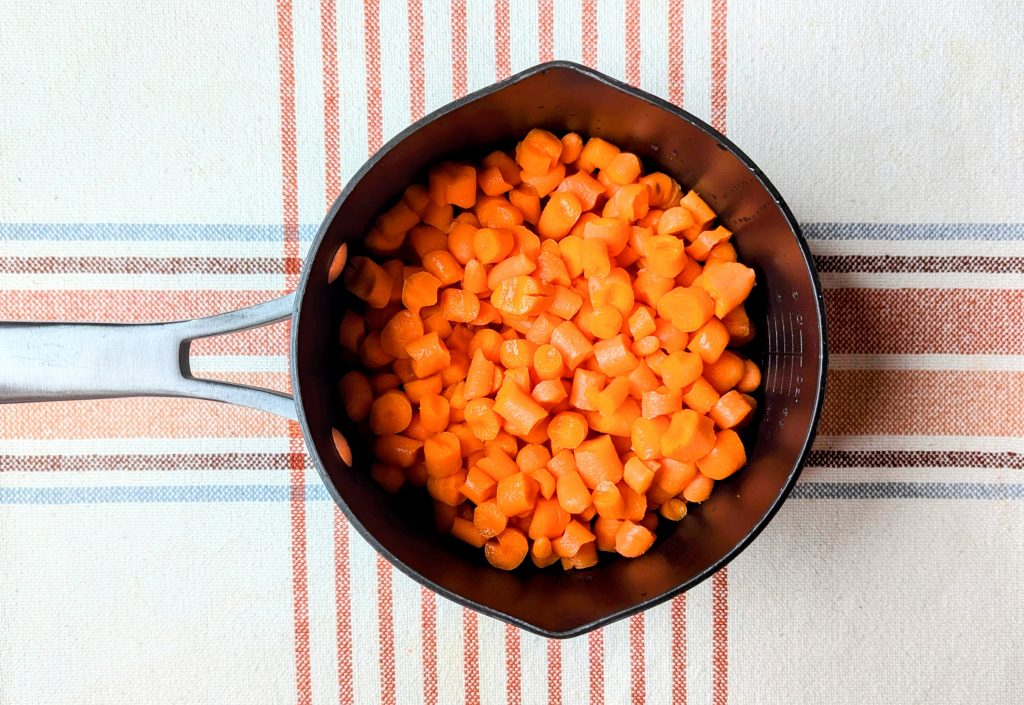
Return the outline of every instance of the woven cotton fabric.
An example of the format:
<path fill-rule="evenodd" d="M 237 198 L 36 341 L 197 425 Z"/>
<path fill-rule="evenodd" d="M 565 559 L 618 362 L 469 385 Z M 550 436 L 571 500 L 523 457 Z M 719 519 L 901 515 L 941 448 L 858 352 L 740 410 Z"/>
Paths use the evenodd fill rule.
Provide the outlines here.
<path fill-rule="evenodd" d="M 574 640 L 548 641 L 453 605 L 393 570 L 348 526 L 320 484 L 295 425 L 259 412 L 199 401 L 148 399 L 0 406 L 0 704 L 133 703 L 608 703 L 1018 703 L 1024 700 L 1024 481 L 1024 22 L 1017 2 L 740 2 L 736 0 L 577 1 L 305 0 L 183 3 L 175 1 L 47 3 L 5 0 L 0 12 L 0 320 L 158 321 L 212 314 L 264 301 L 292 289 L 316 227 L 345 182 L 390 135 L 452 99 L 546 59 L 579 61 L 677 103 L 725 132 L 767 172 L 804 226 L 824 284 L 832 357 L 820 434 L 800 483 L 770 527 L 726 570 L 672 602 Z M 288 387 L 287 331 L 282 325 L 197 343 L 192 364 L 197 374 L 281 389 Z"/>

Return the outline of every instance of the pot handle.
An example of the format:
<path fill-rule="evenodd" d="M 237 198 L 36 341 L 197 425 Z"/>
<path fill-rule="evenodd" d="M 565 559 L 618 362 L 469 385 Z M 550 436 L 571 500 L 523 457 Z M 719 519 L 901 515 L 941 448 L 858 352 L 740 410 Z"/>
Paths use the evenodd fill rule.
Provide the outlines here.
<path fill-rule="evenodd" d="M 189 351 L 192 340 L 259 327 L 291 317 L 296 303 L 293 293 L 252 307 L 199 319 L 151 324 L 84 324 L 0 322 L 0 403 L 36 402 L 142 396 L 190 397 L 234 404 L 265 411 L 294 420 L 297 414 L 293 399 L 282 392 L 193 377 L 189 366 Z"/>

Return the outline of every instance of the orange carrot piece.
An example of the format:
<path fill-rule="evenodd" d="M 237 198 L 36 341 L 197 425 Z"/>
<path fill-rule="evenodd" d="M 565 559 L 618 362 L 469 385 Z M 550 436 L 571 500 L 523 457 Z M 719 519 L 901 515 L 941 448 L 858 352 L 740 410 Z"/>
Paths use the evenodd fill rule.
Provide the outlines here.
<path fill-rule="evenodd" d="M 390 355 L 397 358 L 408 358 L 409 356 L 405 349 L 406 344 L 424 336 L 424 328 L 422 319 L 414 312 L 407 310 L 399 310 L 385 326 L 380 335 L 381 347 Z"/>
<path fill-rule="evenodd" d="M 686 254 L 695 260 L 702 261 L 706 261 L 710 255 L 712 249 L 721 243 L 727 243 L 732 234 L 730 231 L 722 226 L 718 226 L 712 230 L 703 231 L 698 236 L 691 244 L 686 247 Z"/>
<path fill-rule="evenodd" d="M 638 457 L 633 457 L 625 462 L 623 479 L 624 483 L 637 493 L 642 494 L 647 492 L 653 482 L 654 472 L 645 462 Z"/>
<path fill-rule="evenodd" d="M 553 296 L 547 310 L 552 314 L 565 320 L 571 319 L 580 309 L 584 301 L 583 297 L 574 290 L 564 286 L 558 285 L 553 286 Z"/>
<path fill-rule="evenodd" d="M 621 493 L 615 484 L 606 480 L 598 483 L 593 492 L 593 503 L 599 516 L 606 519 L 621 520 L 625 518 L 625 504 Z"/>
<path fill-rule="evenodd" d="M 569 399 L 570 404 L 580 410 L 591 411 L 597 408 L 594 402 L 595 395 L 604 388 L 607 378 L 603 372 L 583 369 L 577 369 L 574 373 Z"/>
<path fill-rule="evenodd" d="M 641 399 L 644 392 L 657 388 L 660 384 L 658 377 L 653 372 L 645 359 L 640 361 L 636 368 L 627 375 L 630 396 L 636 399 Z"/>
<path fill-rule="evenodd" d="M 594 355 L 602 372 L 610 376 L 628 375 L 639 363 L 637 357 L 631 352 L 627 337 L 622 333 L 613 338 L 595 343 L 593 347 Z"/>
<path fill-rule="evenodd" d="M 455 288 L 447 288 L 441 292 L 442 315 L 449 321 L 466 323 L 474 320 L 481 314 L 481 301 L 476 295 L 467 291 Z"/>
<path fill-rule="evenodd" d="M 661 209 L 678 206 L 681 195 L 679 184 L 666 174 L 659 172 L 655 172 L 641 178 L 638 180 L 648 188 L 650 202 L 652 207 Z"/>
<path fill-rule="evenodd" d="M 498 535 L 488 540 L 484 546 L 485 558 L 493 567 L 503 570 L 512 570 L 519 566 L 527 556 L 529 549 L 528 541 L 525 535 L 517 529 L 509 527 Z"/>
<path fill-rule="evenodd" d="M 734 430 L 724 429 L 717 434 L 713 447 L 707 455 L 697 460 L 696 464 L 702 474 L 714 480 L 721 480 L 730 476 L 742 467 L 746 462 L 745 450 L 741 440 Z"/>
<path fill-rule="evenodd" d="M 583 211 L 591 211 L 595 206 L 599 197 L 603 195 L 605 189 L 599 182 L 584 171 L 580 171 L 572 175 L 566 177 L 558 187 L 557 192 L 563 192 L 570 193 L 576 197 Z"/>
<path fill-rule="evenodd" d="M 436 332 L 431 332 L 414 341 L 407 344 L 406 349 L 412 359 L 412 366 L 415 373 L 420 378 L 426 377 L 442 370 L 452 362 L 449 351 Z"/>
<path fill-rule="evenodd" d="M 524 254 L 518 254 L 506 258 L 495 264 L 487 274 L 486 283 L 486 289 L 495 290 L 504 281 L 513 277 L 531 274 L 537 267 L 535 260 Z"/>
<path fill-rule="evenodd" d="M 598 241 L 604 243 L 608 252 L 613 256 L 617 255 L 629 244 L 630 230 L 628 223 L 616 217 L 601 217 L 588 219 L 583 230 L 583 241 Z"/>
<path fill-rule="evenodd" d="M 641 184 L 631 184 L 620 187 L 610 198 L 602 211 L 602 217 L 609 218 L 616 218 L 629 223 L 642 219 L 649 212 L 649 194 L 647 188 Z"/>
<path fill-rule="evenodd" d="M 403 386 L 405 394 L 413 404 L 421 404 L 423 398 L 428 395 L 440 395 L 443 388 L 443 382 L 439 373 L 420 379 L 414 376 L 403 382 Z"/>
<path fill-rule="evenodd" d="M 760 386 L 761 380 L 761 374 L 760 370 L 756 364 L 749 360 L 743 360 L 744 368 L 743 375 L 735 385 L 737 390 L 741 392 L 748 393 L 754 391 Z"/>
<path fill-rule="evenodd" d="M 576 555 L 583 545 L 594 541 L 596 537 L 586 525 L 577 520 L 571 520 L 562 535 L 552 541 L 552 545 L 554 552 L 563 558 L 570 558 Z"/>
<path fill-rule="evenodd" d="M 562 146 L 562 150 L 558 160 L 565 164 L 570 164 L 578 159 L 583 150 L 583 142 L 581 136 L 574 132 L 569 132 L 562 136 L 561 140 Z"/>
<path fill-rule="evenodd" d="M 723 323 L 717 318 L 710 318 L 702 327 L 695 331 L 686 348 L 700 356 L 703 362 L 711 364 L 717 361 L 729 343 L 729 334 Z"/>
<path fill-rule="evenodd" d="M 412 466 L 419 458 L 423 442 L 400 435 L 378 436 L 374 441 L 373 448 L 374 457 L 382 463 L 394 465 L 405 468 Z"/>
<path fill-rule="evenodd" d="M 736 390 L 732 390 L 723 395 L 709 411 L 709 415 L 720 429 L 731 429 L 741 425 L 753 412 L 753 406 L 747 401 L 747 397 Z"/>
<path fill-rule="evenodd" d="M 504 228 L 481 228 L 474 233 L 473 237 L 474 255 L 482 264 L 490 264 L 500 261 L 510 253 L 514 244 L 514 240 L 511 230 Z"/>
<path fill-rule="evenodd" d="M 668 354 L 661 366 L 660 374 L 665 386 L 674 390 L 681 390 L 690 385 L 701 376 L 703 369 L 703 363 L 700 356 L 692 352 L 678 350 Z"/>
<path fill-rule="evenodd" d="M 450 532 L 452 536 L 476 548 L 481 548 L 485 546 L 487 540 L 471 521 L 457 516 L 453 518 L 452 525 Z"/>
<path fill-rule="evenodd" d="M 672 415 L 669 429 L 662 437 L 662 451 L 663 455 L 685 463 L 693 462 L 707 454 L 714 445 L 715 438 L 713 420 L 690 409 L 684 409 Z"/>
<path fill-rule="evenodd" d="M 473 242 L 475 234 L 478 228 L 468 223 L 459 223 L 454 226 L 448 234 L 448 240 L 447 245 L 449 251 L 460 264 L 466 265 L 469 260 L 475 257 Z"/>
<path fill-rule="evenodd" d="M 359 422 L 364 420 L 368 417 L 373 401 L 373 393 L 368 378 L 364 373 L 357 371 L 350 371 L 343 376 L 338 385 L 338 390 L 347 416 L 353 421 Z"/>
<path fill-rule="evenodd" d="M 566 236 L 579 218 L 583 210 L 581 202 L 573 193 L 566 191 L 557 191 L 552 193 L 547 203 L 542 210 L 537 226 L 537 233 L 543 238 L 558 240 Z"/>
<path fill-rule="evenodd" d="M 347 290 L 367 303 L 369 307 L 382 308 L 389 302 L 393 283 L 392 277 L 379 265 L 367 258 L 362 256 L 352 258 L 344 273 L 344 282 Z"/>
<path fill-rule="evenodd" d="M 428 253 L 422 258 L 424 269 L 440 281 L 442 286 L 447 286 L 461 281 L 464 275 L 464 269 L 451 252 L 444 250 L 437 250 Z"/>
<path fill-rule="evenodd" d="M 693 214 L 687 209 L 679 206 L 666 209 L 662 214 L 658 222 L 656 230 L 658 235 L 679 235 L 695 225 Z"/>
<path fill-rule="evenodd" d="M 703 377 L 698 377 L 690 386 L 682 390 L 682 401 L 688 407 L 701 414 L 707 414 L 719 400 L 720 396 L 713 386 Z"/>
<path fill-rule="evenodd" d="M 601 435 L 593 439 L 585 441 L 574 450 L 574 457 L 576 462 L 577 470 L 589 489 L 593 490 L 601 480 L 607 480 L 617 484 L 622 478 L 623 466 L 618 454 L 608 435 Z"/>
<path fill-rule="evenodd" d="M 554 191 L 565 177 L 566 170 L 564 165 L 560 163 L 551 168 L 547 173 L 539 175 L 533 175 L 529 174 L 524 171 L 521 176 L 523 181 L 522 187 L 533 190 L 540 198 L 544 198 Z"/>
<path fill-rule="evenodd" d="M 512 190 L 513 185 L 506 181 L 500 169 L 496 166 L 491 166 L 481 170 L 478 175 L 478 185 L 481 191 L 488 196 L 498 196 Z"/>
<path fill-rule="evenodd" d="M 528 434 L 541 420 L 547 416 L 547 412 L 528 394 L 516 385 L 507 382 L 502 384 L 495 398 L 494 411 L 517 429 Z"/>
<path fill-rule="evenodd" d="M 552 379 L 548 380 L 542 380 L 535 385 L 530 395 L 540 404 L 550 410 L 553 407 L 564 401 L 568 398 L 568 391 L 565 382 L 561 379 Z"/>
<path fill-rule="evenodd" d="M 680 205 L 688 210 L 692 215 L 695 224 L 702 229 L 715 219 L 716 216 L 714 212 L 704 201 L 698 194 L 691 190 L 686 195 L 682 197 Z"/>
<path fill-rule="evenodd" d="M 667 319 L 677 328 L 681 331 L 689 333 L 697 330 L 702 326 L 714 315 L 715 303 L 705 290 L 697 286 L 673 288 L 660 298 L 656 306 L 659 315 Z"/>
<path fill-rule="evenodd" d="M 670 389 L 664 385 L 654 390 L 644 393 L 642 397 L 642 414 L 645 419 L 654 419 L 661 416 L 669 416 L 681 410 L 682 406 L 681 394 L 679 390 Z"/>
<path fill-rule="evenodd" d="M 535 225 L 538 222 L 541 212 L 540 198 L 532 186 L 524 185 L 520 185 L 507 194 L 510 202 L 522 215 L 524 222 L 528 222 Z"/>
<path fill-rule="evenodd" d="M 744 359 L 730 351 L 725 350 L 715 362 L 704 364 L 703 376 L 718 393 L 722 394 L 735 387 L 742 380 L 745 370 Z"/>
<path fill-rule="evenodd" d="M 592 137 L 585 144 L 579 158 L 579 166 L 581 170 L 591 172 L 597 169 L 604 169 L 620 151 L 618 147 L 600 138 Z"/>
<path fill-rule="evenodd" d="M 562 566 L 563 570 L 580 569 L 586 569 L 595 566 L 598 561 L 597 551 L 595 542 L 590 541 L 581 545 L 575 555 L 568 557 L 560 557 L 560 562 Z"/>
<path fill-rule="evenodd" d="M 687 502 L 700 503 L 706 500 L 710 495 L 714 485 L 715 480 L 699 473 L 683 491 L 683 497 Z"/>
<path fill-rule="evenodd" d="M 428 473 L 432 477 L 445 477 L 459 471 L 462 467 L 462 457 L 460 441 L 458 436 L 450 431 L 445 431 L 427 438 L 424 442 L 424 458 Z"/>
<path fill-rule="evenodd" d="M 627 377 L 619 376 L 612 379 L 604 388 L 599 391 L 592 393 L 590 399 L 596 410 L 602 416 L 611 417 L 619 410 L 626 401 L 629 394 L 629 382 Z"/>
<path fill-rule="evenodd" d="M 396 390 L 392 390 L 384 393 L 372 403 L 369 417 L 370 427 L 374 434 L 380 436 L 400 433 L 409 425 L 412 415 L 412 408 L 408 398 L 404 393 Z"/>
<path fill-rule="evenodd" d="M 633 284 L 637 299 L 650 306 L 657 307 L 660 301 L 674 286 L 674 280 L 660 275 L 647 268 L 639 269 Z M 659 309 L 659 315 L 662 315 Z"/>
<path fill-rule="evenodd" d="M 547 428 L 547 434 L 553 447 L 576 449 L 586 438 L 588 430 L 588 425 L 584 416 L 576 412 L 565 411 L 554 415 Z"/>
<path fill-rule="evenodd" d="M 450 420 L 450 406 L 448 400 L 439 394 L 425 394 L 419 401 L 419 409 L 421 422 L 430 433 L 439 433 L 448 428 Z"/>
<path fill-rule="evenodd" d="M 534 508 L 539 490 L 539 485 L 532 477 L 522 472 L 517 472 L 499 480 L 496 498 L 498 508 L 508 517 L 518 516 Z"/>
<path fill-rule="evenodd" d="M 623 521 L 616 531 L 615 549 L 618 553 L 626 557 L 635 558 L 645 553 L 654 544 L 654 534 L 645 527 L 630 521 Z"/>
<path fill-rule="evenodd" d="M 405 475 L 400 468 L 390 465 L 379 463 L 375 463 L 371 465 L 371 478 L 381 486 L 388 494 L 393 494 L 399 490 L 404 483 L 405 479 Z"/>
<path fill-rule="evenodd" d="M 531 539 L 556 539 L 563 535 L 572 518 L 570 513 L 562 507 L 558 500 L 553 498 L 538 498 L 528 532 Z"/>
<path fill-rule="evenodd" d="M 701 276 L 697 281 L 700 287 L 704 289 L 714 302 L 714 313 L 718 318 L 722 318 L 746 300 L 755 283 L 755 274 L 752 269 L 737 262 L 720 262 L 705 267 Z"/>
<path fill-rule="evenodd" d="M 466 479 L 459 489 L 466 498 L 478 505 L 476 509 L 478 513 L 484 504 L 495 505 L 489 501 L 496 495 L 497 482 L 478 467 L 472 466 L 467 472 Z M 479 526 L 476 527 L 482 531 L 483 527 Z M 500 516 L 504 519 L 504 515 Z"/>
<path fill-rule="evenodd" d="M 529 367 L 532 363 L 534 354 L 537 348 L 535 344 L 523 338 L 514 338 L 503 341 L 499 348 L 499 361 L 508 371 L 516 368 Z"/>
<path fill-rule="evenodd" d="M 552 332 L 550 342 L 560 353 L 564 362 L 570 371 L 574 370 L 594 353 L 594 347 L 580 331 L 578 327 L 570 321 L 564 321 L 556 326 Z"/>

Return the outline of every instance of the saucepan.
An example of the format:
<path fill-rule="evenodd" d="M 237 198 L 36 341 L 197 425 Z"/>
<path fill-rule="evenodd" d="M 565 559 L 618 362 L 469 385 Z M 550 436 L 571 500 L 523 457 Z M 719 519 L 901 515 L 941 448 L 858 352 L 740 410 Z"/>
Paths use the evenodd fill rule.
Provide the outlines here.
<path fill-rule="evenodd" d="M 678 107 L 584 67 L 564 61 L 541 64 L 454 102 L 409 126 L 377 152 L 354 176 L 327 214 L 306 257 L 297 292 L 256 306 L 197 320 L 137 325 L 34 323 L 0 323 L 0 403 L 31 402 L 135 396 L 204 398 L 259 409 L 299 421 L 310 456 L 330 494 L 360 534 L 397 568 L 448 599 L 549 638 L 581 634 L 654 605 L 696 585 L 732 560 L 763 530 L 792 489 L 811 444 L 823 402 L 827 355 L 823 299 L 811 256 L 792 213 L 762 171 L 722 134 Z M 344 242 L 355 255 L 375 217 L 440 160 L 478 156 L 496 147 L 508 147 L 534 126 L 605 138 L 703 195 L 731 231 L 741 260 L 756 270 L 758 284 L 751 295 L 750 314 L 759 332 L 751 353 L 765 373 L 755 421 L 748 430 L 748 467 L 720 484 L 707 502 L 693 508 L 684 521 L 662 528 L 655 546 L 638 560 L 603 560 L 593 569 L 575 571 L 520 569 L 510 572 L 494 570 L 474 551 L 434 532 L 429 500 L 416 493 L 388 496 L 370 480 L 370 448 L 346 419 L 335 384 L 343 373 L 336 335 L 347 299 L 341 287 L 327 283 L 331 260 Z M 196 378 L 189 371 L 190 342 L 291 318 L 290 367 L 294 398 L 278 392 Z M 347 434 L 356 460 L 350 469 L 339 460 L 331 435 L 335 427 Z"/>

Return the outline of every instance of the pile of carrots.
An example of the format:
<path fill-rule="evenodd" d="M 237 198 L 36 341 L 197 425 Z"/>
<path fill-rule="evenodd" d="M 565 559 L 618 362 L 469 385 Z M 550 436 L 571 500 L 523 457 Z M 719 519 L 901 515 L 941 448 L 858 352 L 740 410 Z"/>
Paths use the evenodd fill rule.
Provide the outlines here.
<path fill-rule="evenodd" d="M 438 529 L 481 549 L 492 566 L 511 571 L 528 557 L 540 568 L 560 561 L 564 569 L 593 567 L 601 550 L 636 558 L 652 547 L 659 518 L 678 522 L 687 514 L 687 503 L 707 500 L 715 482 L 732 475 L 747 462 L 737 430 L 749 421 L 756 405 L 750 394 L 760 385 L 760 369 L 733 349 L 748 343 L 755 333 L 743 305 L 755 282 L 754 271 L 739 262 L 728 231 L 700 196 L 659 172 L 643 175 L 640 159 L 603 140 L 534 129 L 509 153 L 495 150 L 478 165 L 444 162 L 429 172 L 429 184 L 409 186 L 400 201 L 380 216 L 363 243 L 371 256 L 347 257 L 347 246 L 338 251 L 329 273 L 366 304 L 362 312 L 348 310 L 340 326 L 340 348 L 361 368 L 344 374 L 338 390 L 348 416 L 374 434 L 372 476 L 389 493 L 408 485 L 425 488 L 433 499 Z M 334 433 L 340 455 L 351 466 L 351 452 L 342 434 Z"/>

